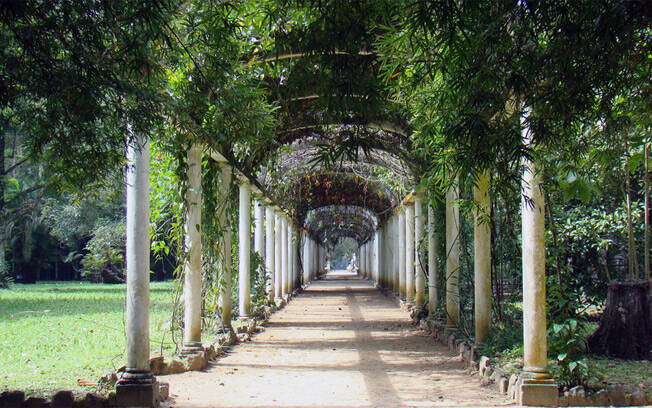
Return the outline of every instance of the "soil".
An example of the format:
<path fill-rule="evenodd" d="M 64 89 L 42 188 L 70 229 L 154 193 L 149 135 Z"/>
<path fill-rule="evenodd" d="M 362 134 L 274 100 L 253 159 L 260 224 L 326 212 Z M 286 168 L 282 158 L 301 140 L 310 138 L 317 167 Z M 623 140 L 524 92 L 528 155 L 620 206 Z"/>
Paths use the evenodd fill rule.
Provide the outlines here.
<path fill-rule="evenodd" d="M 384 295 L 369 282 L 340 270 L 321 280 L 313 282 L 283 309 L 272 316 L 264 331 L 254 336 L 251 342 L 239 344 L 205 371 L 157 377 L 160 381 L 169 382 L 171 398 L 164 403 L 164 407 L 387 407 L 478 406 L 515 405 L 492 386 L 481 387 L 480 377 L 468 375 L 459 357 L 451 355 L 448 349 L 411 325 L 407 311 L 400 310 L 393 299 Z"/>

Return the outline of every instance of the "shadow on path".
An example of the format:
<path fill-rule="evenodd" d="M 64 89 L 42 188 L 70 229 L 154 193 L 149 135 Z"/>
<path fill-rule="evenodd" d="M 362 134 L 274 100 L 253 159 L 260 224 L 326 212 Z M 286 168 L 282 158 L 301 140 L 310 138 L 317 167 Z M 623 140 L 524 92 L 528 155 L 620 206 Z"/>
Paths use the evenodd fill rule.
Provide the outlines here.
<path fill-rule="evenodd" d="M 383 295 L 369 282 L 353 275 L 338 271 L 312 283 L 306 290 L 273 316 L 265 330 L 254 337 L 253 341 L 239 345 L 204 372 L 193 372 L 159 378 L 170 383 L 171 399 L 165 402 L 166 407 L 393 407 L 467 406 L 506 405 L 509 401 L 492 389 L 480 387 L 479 380 L 465 373 L 461 361 L 449 354 L 446 348 L 411 326 L 407 313 L 399 309 L 391 299 Z"/>

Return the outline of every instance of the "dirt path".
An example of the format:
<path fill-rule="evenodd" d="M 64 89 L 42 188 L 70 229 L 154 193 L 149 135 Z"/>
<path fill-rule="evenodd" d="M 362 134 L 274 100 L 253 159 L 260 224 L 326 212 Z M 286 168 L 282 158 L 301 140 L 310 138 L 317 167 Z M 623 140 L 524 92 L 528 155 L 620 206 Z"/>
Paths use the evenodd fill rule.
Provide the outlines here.
<path fill-rule="evenodd" d="M 475 406 L 507 405 L 511 402 L 491 387 L 481 387 L 478 377 L 472 377 L 465 373 L 460 361 L 450 355 L 447 349 L 411 326 L 407 313 L 400 310 L 390 298 L 384 296 L 367 281 L 344 279 L 351 276 L 332 276 L 327 280 L 312 283 L 305 292 L 295 298 L 281 311 L 274 315 L 264 331 L 254 336 L 253 341 L 238 345 L 205 372 L 195 372 L 159 377 L 170 384 L 171 399 L 165 402 L 166 407 L 376 407 Z"/>

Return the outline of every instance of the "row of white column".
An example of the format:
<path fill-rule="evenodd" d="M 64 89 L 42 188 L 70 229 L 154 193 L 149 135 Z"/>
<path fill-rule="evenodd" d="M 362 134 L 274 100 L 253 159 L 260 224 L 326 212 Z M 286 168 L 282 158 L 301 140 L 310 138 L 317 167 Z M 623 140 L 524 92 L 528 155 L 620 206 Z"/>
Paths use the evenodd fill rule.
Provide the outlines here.
<path fill-rule="evenodd" d="M 154 381 L 149 365 L 149 262 L 150 258 L 149 217 L 149 147 L 148 139 L 134 137 L 130 142 L 127 154 L 129 165 L 127 173 L 127 240 L 126 251 L 127 285 L 126 317 L 127 355 L 126 373 L 118 384 L 118 399 L 125 405 L 148 406 L 148 391 L 152 389 Z M 253 234 L 254 250 L 263 257 L 268 281 L 267 292 L 269 300 L 288 297 L 300 284 L 309 282 L 324 268 L 324 248 L 296 226 L 291 219 L 276 207 L 262 204 L 260 200 L 254 200 L 254 225 Z M 202 291 L 201 268 L 201 222 L 202 192 L 201 168 L 202 148 L 194 144 L 187 152 L 188 184 L 186 195 L 186 256 L 184 268 L 184 343 L 181 354 L 190 355 L 201 351 L 201 295 Z M 239 180 L 239 247 L 238 270 L 240 316 L 247 318 L 251 313 L 251 247 L 252 235 L 251 204 L 252 188 L 247 180 Z M 226 285 L 219 299 L 224 326 L 231 328 L 231 233 L 227 220 L 228 202 L 216 216 L 223 229 L 221 247 L 220 277 Z M 221 161 L 221 196 L 228 200 L 233 171 L 226 161 Z"/>
<path fill-rule="evenodd" d="M 149 145 L 145 138 L 133 137 L 128 148 L 127 195 L 127 243 L 126 247 L 127 291 L 126 309 L 127 357 L 126 372 L 118 385 L 118 398 L 128 387 L 149 387 L 153 381 L 149 367 Z M 522 208 L 523 315 L 524 321 L 524 371 L 539 382 L 547 379 L 545 292 L 545 200 L 540 188 L 541 178 L 532 161 L 526 161 L 522 184 L 523 193 Z M 412 203 L 407 201 L 361 249 L 361 267 L 362 273 L 421 308 L 424 302 L 423 213 L 421 196 Z M 288 218 L 277 209 L 266 206 L 264 223 L 261 209 L 256 212 L 255 248 L 262 249 L 259 245 L 264 233 L 266 270 L 270 277 L 269 297 L 284 297 L 298 285 L 298 247 L 299 237 L 308 241 L 303 244 L 303 281 L 312 278 L 324 268 L 326 257 L 325 249 L 297 230 Z M 188 176 L 186 238 L 187 256 L 184 283 L 184 352 L 191 353 L 201 350 L 201 149 L 194 145 L 188 152 Z M 485 173 L 478 178 L 473 195 L 478 204 L 474 220 L 475 326 L 477 343 L 486 338 L 490 324 L 491 295 L 490 274 L 490 232 L 488 224 L 482 220 L 489 210 L 489 176 Z M 453 185 L 446 193 L 446 266 L 445 271 L 447 325 L 454 330 L 459 323 L 460 224 L 457 186 Z M 250 289 L 249 285 L 251 224 L 251 187 L 245 182 L 240 185 L 240 218 L 239 297 L 241 314 L 245 316 L 250 312 Z M 437 237 L 434 230 L 434 211 L 428 207 L 428 230 L 429 310 L 433 311 L 438 301 Z M 230 325 L 230 231 L 224 227 L 222 273 L 227 286 L 219 300 L 225 324 Z M 231 170 L 226 163 L 222 163 L 222 180 L 223 196 L 228 197 L 231 180 Z M 226 225 L 226 209 L 216 216 Z M 524 140 L 529 144 L 529 132 L 524 125 Z"/>
<path fill-rule="evenodd" d="M 382 228 L 377 232 L 373 241 L 378 260 L 374 270 L 376 274 L 374 278 L 380 286 L 393 290 L 399 297 L 419 307 L 425 307 L 425 244 L 425 227 L 422 198 L 418 196 L 412 201 L 406 202 L 393 214 Z M 431 294 L 431 304 L 433 299 Z"/>
<path fill-rule="evenodd" d="M 424 236 L 424 215 L 422 199 L 419 195 L 412 201 L 404 202 L 377 233 L 372 241 L 361 247 L 361 267 L 364 275 L 376 280 L 379 286 L 392 290 L 402 299 L 419 307 L 424 307 L 425 283 L 425 265 L 427 261 L 428 279 L 428 312 L 434 312 L 440 296 L 437 284 L 439 280 L 438 256 L 439 238 L 435 230 L 435 211 L 430 205 L 427 209 L 427 237 Z M 526 374 L 540 383 L 547 381 L 549 377 L 546 370 L 547 360 L 545 300 L 545 203 L 541 188 L 541 178 L 532 161 L 526 161 L 522 184 L 523 193 L 522 206 L 523 315 L 524 321 L 524 370 Z M 485 172 L 480 174 L 475 182 L 473 193 L 475 203 L 474 224 L 474 311 L 475 343 L 479 344 L 486 340 L 490 332 L 492 299 L 491 284 L 491 251 L 489 173 Z M 459 325 L 460 307 L 460 236 L 459 189 L 456 181 L 446 193 L 445 232 L 445 305 L 447 330 L 456 330 Z M 427 259 L 423 255 L 427 246 Z"/>
<path fill-rule="evenodd" d="M 381 245 L 382 239 L 380 230 L 377 230 L 369 240 L 360 246 L 359 251 L 359 271 L 360 275 L 376 282 L 379 282 L 381 263 Z"/>
<path fill-rule="evenodd" d="M 285 298 L 302 284 L 306 284 L 315 277 L 320 267 L 318 256 L 318 244 L 308 236 L 305 230 L 298 228 L 294 222 L 277 207 L 263 204 L 260 199 L 255 199 L 253 204 L 254 212 L 253 234 L 254 250 L 264 259 L 265 269 L 268 276 L 267 294 L 270 301 L 281 298 Z M 240 317 L 245 318 L 249 317 L 251 313 L 251 258 L 251 210 L 252 202 L 251 184 L 245 179 L 241 179 L 239 185 L 239 305 Z"/>
<path fill-rule="evenodd" d="M 439 292 L 437 284 L 439 280 L 438 259 L 439 238 L 435 230 L 434 209 L 430 206 L 424 212 L 422 196 L 418 195 L 413 200 L 405 202 L 381 229 L 379 235 L 381 243 L 379 246 L 381 262 L 378 267 L 380 275 L 377 279 L 380 286 L 391 289 L 402 299 L 419 307 L 425 307 L 425 289 L 426 264 L 429 276 L 428 283 L 428 310 L 433 313 L 439 301 Z M 491 239 L 488 221 L 484 215 L 488 214 L 490 206 L 488 192 L 488 175 L 483 174 L 479 179 L 473 193 L 477 204 L 474 227 L 475 263 L 475 318 L 476 342 L 480 343 L 486 339 L 489 330 L 491 303 L 491 266 L 490 249 Z M 446 193 L 445 247 L 446 253 L 445 280 L 447 326 L 452 330 L 459 325 L 459 315 L 460 221 L 459 210 L 457 203 L 459 196 L 458 188 L 455 183 Z M 427 236 L 424 220 L 427 216 Z"/>

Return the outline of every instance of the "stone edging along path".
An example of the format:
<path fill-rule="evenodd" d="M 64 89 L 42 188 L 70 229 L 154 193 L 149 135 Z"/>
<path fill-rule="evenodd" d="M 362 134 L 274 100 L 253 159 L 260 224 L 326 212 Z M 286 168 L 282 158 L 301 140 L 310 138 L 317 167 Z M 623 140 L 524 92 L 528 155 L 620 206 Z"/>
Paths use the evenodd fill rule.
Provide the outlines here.
<path fill-rule="evenodd" d="M 227 352 L 230 347 L 240 342 L 250 341 L 252 335 L 262 330 L 261 325 L 265 323 L 275 311 L 282 309 L 293 296 L 301 290 L 299 290 L 279 301 L 274 305 L 265 307 L 262 319 L 250 319 L 247 325 L 238 327 L 237 333 L 229 332 L 220 336 L 215 340 L 203 345 L 204 351 L 188 358 L 177 358 L 167 359 L 163 356 L 154 356 L 150 358 L 150 368 L 153 375 L 174 374 L 189 371 L 199 371 L 206 368 L 209 361 L 213 361 Z M 12 390 L 0 393 L 0 408 L 108 408 L 116 406 L 116 398 L 115 391 L 111 391 L 106 394 L 90 392 L 82 396 L 76 395 L 72 390 L 61 390 L 54 393 L 51 398 L 33 397 L 26 398 L 25 392 L 21 390 Z M 124 371 L 124 366 L 116 372 L 109 372 L 97 382 L 113 388 L 119 378 L 119 372 Z M 169 385 L 164 382 L 159 382 L 158 403 L 166 400 L 169 396 Z"/>
<path fill-rule="evenodd" d="M 501 393 L 507 394 L 512 399 L 517 400 L 517 391 L 520 384 L 518 374 L 509 375 L 503 368 L 496 366 L 494 361 L 485 356 L 478 357 L 472 344 L 461 338 L 454 333 L 447 333 L 443 324 L 413 317 L 413 321 L 423 330 L 428 332 L 437 340 L 448 347 L 451 352 L 458 353 L 471 371 L 483 377 L 483 382 L 487 385 L 493 383 Z M 639 388 L 629 390 L 619 384 L 589 394 L 582 386 L 575 387 L 559 395 L 558 406 L 562 407 L 571 406 L 639 406 L 652 405 L 652 393 L 647 393 Z M 411 312 L 411 316 L 417 316 L 415 309 L 396 298 L 397 303 Z M 387 296 L 394 296 L 392 293 Z"/>

